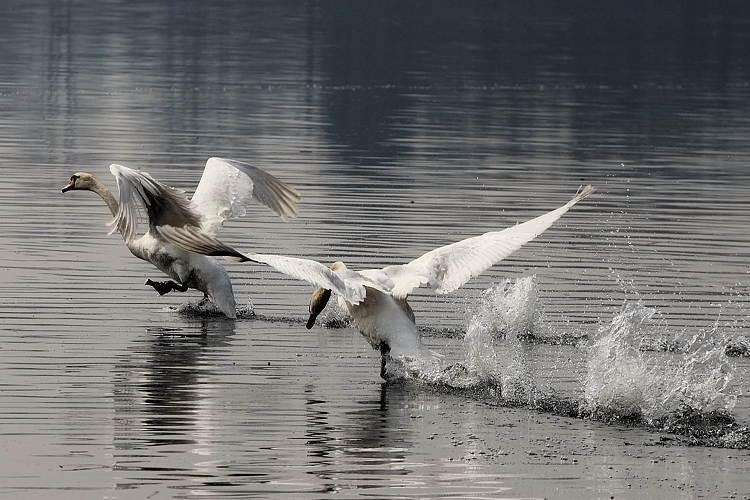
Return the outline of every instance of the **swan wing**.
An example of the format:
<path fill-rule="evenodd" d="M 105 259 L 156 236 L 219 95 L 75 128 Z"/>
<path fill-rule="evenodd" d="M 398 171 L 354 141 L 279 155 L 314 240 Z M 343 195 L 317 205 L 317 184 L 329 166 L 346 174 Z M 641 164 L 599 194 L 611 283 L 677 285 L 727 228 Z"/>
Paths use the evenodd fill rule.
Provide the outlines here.
<path fill-rule="evenodd" d="M 202 229 L 214 237 L 227 219 L 244 216 L 252 199 L 256 200 L 284 219 L 298 216 L 298 203 L 301 199 L 298 191 L 260 168 L 240 161 L 213 157 L 208 160 L 199 184 L 192 198 L 196 210 L 203 215 Z"/>
<path fill-rule="evenodd" d="M 380 289 L 380 287 L 358 273 L 350 270 L 334 271 L 328 267 L 314 260 L 276 255 L 248 253 L 247 256 L 250 260 L 268 265 L 280 272 L 301 280 L 306 281 L 318 287 L 330 290 L 340 295 L 348 302 L 357 305 L 366 298 L 366 287 Z"/>
<path fill-rule="evenodd" d="M 546 230 L 575 204 L 595 191 L 591 185 L 578 190 L 574 197 L 564 206 L 521 224 L 499 231 L 490 232 L 435 249 L 404 265 L 389 266 L 381 270 L 368 271 L 366 275 L 377 282 L 383 282 L 389 279 L 393 282 L 392 295 L 397 298 L 404 298 L 420 285 L 428 285 L 435 289 L 436 293 L 445 294 L 456 290 L 470 280 L 514 252 Z"/>
<path fill-rule="evenodd" d="M 163 239 L 186 251 L 198 254 L 212 256 L 223 256 L 238 262 L 244 262 L 250 260 L 248 257 L 217 239 L 202 232 L 199 228 L 191 226 L 176 227 L 168 225 L 156 226 L 157 231 Z"/>
<path fill-rule="evenodd" d="M 118 212 L 109 224 L 113 226 L 110 232 L 120 231 L 126 241 L 132 241 L 136 237 L 138 230 L 138 217 L 141 209 L 145 210 L 151 227 L 162 225 L 182 226 L 189 225 L 200 226 L 200 217 L 192 208 L 189 201 L 183 191 L 158 182 L 147 173 L 138 171 L 113 163 L 110 167 L 111 173 L 115 176 L 119 191 Z"/>

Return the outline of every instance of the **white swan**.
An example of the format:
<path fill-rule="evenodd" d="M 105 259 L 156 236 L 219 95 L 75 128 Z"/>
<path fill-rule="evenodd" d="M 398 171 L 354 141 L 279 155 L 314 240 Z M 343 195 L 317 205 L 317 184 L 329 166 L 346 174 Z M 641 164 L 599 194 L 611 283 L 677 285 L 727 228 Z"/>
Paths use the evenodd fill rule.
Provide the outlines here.
<path fill-rule="evenodd" d="M 373 348 L 381 351 L 381 377 L 387 378 L 387 357 L 430 359 L 435 356 L 420 340 L 413 312 L 406 299 L 412 291 L 422 285 L 429 285 L 439 294 L 450 293 L 512 253 L 547 229 L 574 205 L 595 191 L 595 187 L 587 186 L 579 190 L 574 197 L 564 206 L 521 224 L 499 231 L 490 232 L 435 249 L 406 264 L 356 272 L 348 269 L 344 263 L 336 262 L 329 268 L 316 261 L 276 255 L 250 253 L 245 255 L 249 260 L 269 265 L 281 272 L 321 287 L 313 294 L 310 304 L 310 314 L 306 327 L 311 328 L 329 300 L 332 291 L 338 294 L 340 307 Z M 219 251 L 198 232 L 163 225 L 160 230 L 164 237 L 182 248 L 195 252 Z"/>
<path fill-rule="evenodd" d="M 213 256 L 224 255 L 239 261 L 246 258 L 214 238 L 227 219 L 245 215 L 250 200 L 255 199 L 284 219 L 297 216 L 300 197 L 298 191 L 259 168 L 236 160 L 209 158 L 201 179 L 190 201 L 183 191 L 158 182 L 148 174 L 115 164 L 110 166 L 111 173 L 115 176 L 119 190 L 119 202 L 111 192 L 91 174 L 80 172 L 71 176 L 69 184 L 62 189 L 63 193 L 73 190 L 89 190 L 99 195 L 108 206 L 113 216 L 109 224 L 113 226 L 111 232 L 119 231 L 132 255 L 151 263 L 175 281 L 157 282 L 149 280 L 145 283 L 152 286 L 162 295 L 172 290 L 183 291 L 192 288 L 203 292 L 206 298 L 210 298 L 222 313 L 231 318 L 236 317 L 235 301 L 229 276 L 223 266 Z M 200 234 L 212 244 L 212 250 L 201 255 L 176 247 L 160 235 L 159 228 L 164 224 L 175 227 L 189 229 Z M 141 208 L 145 209 L 149 224 L 148 232 L 138 238 L 138 216 Z"/>

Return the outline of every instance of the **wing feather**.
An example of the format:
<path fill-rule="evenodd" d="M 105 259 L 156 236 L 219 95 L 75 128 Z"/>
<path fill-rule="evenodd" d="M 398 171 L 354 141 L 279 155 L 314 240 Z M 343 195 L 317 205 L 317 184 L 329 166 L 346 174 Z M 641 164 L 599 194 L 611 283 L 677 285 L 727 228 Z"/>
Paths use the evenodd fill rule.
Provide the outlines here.
<path fill-rule="evenodd" d="M 214 237 L 227 219 L 244 216 L 247 212 L 247 208 L 253 199 L 265 206 L 285 220 L 297 216 L 300 197 L 299 192 L 274 176 L 255 166 L 234 160 L 213 157 L 208 160 L 200 182 L 192 198 L 193 204 L 203 216 L 202 230 Z"/>
<path fill-rule="evenodd" d="M 228 245 L 213 237 L 205 234 L 199 228 L 188 226 L 180 227 L 176 227 L 168 225 L 156 226 L 157 231 L 165 240 L 186 251 L 198 254 L 212 256 L 222 256 L 227 257 L 238 262 L 243 262 L 251 259 Z"/>
<path fill-rule="evenodd" d="M 504 230 L 490 232 L 435 249 L 404 265 L 389 266 L 381 270 L 366 271 L 368 276 L 381 276 L 380 281 L 388 278 L 393 281 L 392 295 L 397 298 L 405 298 L 417 287 L 427 284 L 440 294 L 450 293 L 514 252 L 546 230 L 575 204 L 595 191 L 591 185 L 578 190 L 574 197 L 564 206 L 526 222 Z"/>
<path fill-rule="evenodd" d="M 108 224 L 114 226 L 110 232 L 120 231 L 126 241 L 132 241 L 138 233 L 138 216 L 141 209 L 145 210 L 151 227 L 162 225 L 183 226 L 187 225 L 200 226 L 200 217 L 193 209 L 183 191 L 163 184 L 155 180 L 147 173 L 138 171 L 113 163 L 110 167 L 111 173 L 115 176 L 119 191 L 118 212 Z"/>
<path fill-rule="evenodd" d="M 334 271 L 328 267 L 314 260 L 277 255 L 248 253 L 247 256 L 250 260 L 268 265 L 280 272 L 301 280 L 306 281 L 321 288 L 329 289 L 343 297 L 347 301 L 356 305 L 365 299 L 367 287 L 379 289 L 383 291 L 381 287 L 355 272 L 350 270 Z"/>

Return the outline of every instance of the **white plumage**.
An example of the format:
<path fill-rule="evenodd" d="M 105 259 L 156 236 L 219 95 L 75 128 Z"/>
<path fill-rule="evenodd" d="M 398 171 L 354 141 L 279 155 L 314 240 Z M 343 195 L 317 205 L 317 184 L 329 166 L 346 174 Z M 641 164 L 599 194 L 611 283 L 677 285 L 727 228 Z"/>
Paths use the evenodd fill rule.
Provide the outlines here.
<path fill-rule="evenodd" d="M 570 201 L 561 207 L 521 224 L 499 231 L 490 232 L 435 249 L 406 264 L 356 272 L 349 269 L 341 262 L 334 263 L 330 268 L 314 260 L 274 255 L 249 253 L 244 255 L 251 260 L 269 265 L 281 272 L 319 286 L 311 301 L 308 329 L 314 324 L 315 319 L 325 306 L 332 291 L 339 295 L 339 306 L 373 347 L 390 356 L 430 357 L 435 355 L 424 347 L 419 337 L 412 310 L 406 300 L 409 294 L 419 286 L 428 285 L 437 293 L 444 294 L 454 291 L 541 234 L 574 205 L 595 191 L 591 185 L 578 191 Z M 191 241 L 197 245 L 196 238 L 181 240 L 182 232 L 164 228 L 162 232 L 166 239 L 189 250 Z"/>
<path fill-rule="evenodd" d="M 245 215 L 249 204 L 254 199 L 269 208 L 283 219 L 296 216 L 298 212 L 299 192 L 260 168 L 238 161 L 211 157 L 207 162 L 200 182 L 191 200 L 183 191 L 160 183 L 147 174 L 116 164 L 109 166 L 118 186 L 119 200 L 115 199 L 106 187 L 90 174 L 81 172 L 73 175 L 70 182 L 63 190 L 89 190 L 99 194 L 108 206 L 113 216 L 111 232 L 119 231 L 132 254 L 151 263 L 177 283 L 156 283 L 147 281 L 162 294 L 172 290 L 184 291 L 188 288 L 200 289 L 227 317 L 236 317 L 235 302 L 230 279 L 224 268 L 213 256 L 221 255 L 246 261 L 242 255 L 215 238 L 226 220 Z M 203 243 L 199 252 L 177 246 L 163 237 L 161 231 L 165 227 L 199 237 Z M 148 231 L 139 238 L 139 213 L 145 209 L 149 226 Z"/>

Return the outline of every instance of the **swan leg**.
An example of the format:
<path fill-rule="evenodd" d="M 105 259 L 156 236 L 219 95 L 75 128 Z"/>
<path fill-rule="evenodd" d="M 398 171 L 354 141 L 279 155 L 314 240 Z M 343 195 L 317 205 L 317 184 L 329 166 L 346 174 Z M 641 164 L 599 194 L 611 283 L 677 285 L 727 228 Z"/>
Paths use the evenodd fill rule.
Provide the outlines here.
<path fill-rule="evenodd" d="M 387 381 L 389 380 L 389 377 L 387 369 L 387 364 L 390 351 L 390 348 L 386 342 L 380 342 L 381 362 L 381 367 L 380 374 L 381 378 Z"/>
<path fill-rule="evenodd" d="M 188 290 L 188 286 L 183 284 L 179 284 L 173 281 L 164 281 L 158 282 L 148 279 L 144 285 L 152 286 L 160 295 L 166 294 L 172 291 L 186 292 Z"/>

